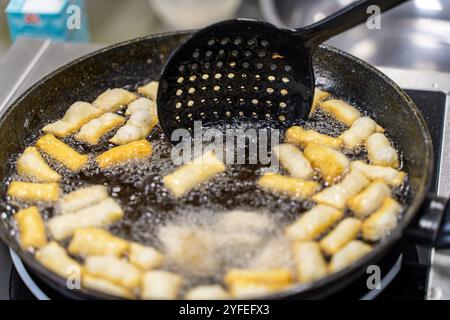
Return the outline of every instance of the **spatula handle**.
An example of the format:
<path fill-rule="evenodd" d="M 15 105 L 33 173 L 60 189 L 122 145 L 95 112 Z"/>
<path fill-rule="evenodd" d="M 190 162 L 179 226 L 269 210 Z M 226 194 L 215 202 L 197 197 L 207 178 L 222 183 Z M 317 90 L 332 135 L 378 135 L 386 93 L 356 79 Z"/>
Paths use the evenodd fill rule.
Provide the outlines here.
<path fill-rule="evenodd" d="M 330 16 L 318 22 L 303 28 L 295 30 L 299 36 L 303 37 L 307 44 L 311 46 L 317 46 L 330 38 L 364 22 L 374 13 L 370 8 L 372 6 L 377 6 L 381 12 L 387 11 L 409 0 L 362 0 L 353 3 L 342 9 Z"/>

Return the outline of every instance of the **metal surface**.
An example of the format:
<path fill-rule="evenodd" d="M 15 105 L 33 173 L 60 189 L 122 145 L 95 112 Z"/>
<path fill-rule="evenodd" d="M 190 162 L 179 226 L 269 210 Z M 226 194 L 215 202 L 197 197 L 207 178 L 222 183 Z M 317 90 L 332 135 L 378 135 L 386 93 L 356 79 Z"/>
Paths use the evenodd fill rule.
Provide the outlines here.
<path fill-rule="evenodd" d="M 366 26 L 362 25 L 335 37 L 326 43 L 344 50 L 372 64 L 408 69 L 436 70 L 450 72 L 450 37 L 450 0 L 413 0 L 381 16 L 380 21 L 380 29 L 370 29 Z M 266 20 L 280 26 L 297 27 L 315 22 L 331 14 L 354 0 L 260 0 L 261 7 Z"/>
<path fill-rule="evenodd" d="M 21 259 L 20 258 L 14 251 L 10 249 L 10 253 L 13 264 L 21 279 L 26 285 L 27 287 L 38 300 L 50 300 L 50 299 L 47 295 L 37 284 L 32 278 L 29 273 L 26 269 Z"/>
<path fill-rule="evenodd" d="M 406 87 L 412 88 L 432 90 L 441 90 L 445 87 L 444 82 L 449 80 L 449 75 L 432 73 L 425 73 L 420 77 L 414 72 L 392 69 L 386 69 L 382 68 L 382 70 L 395 80 Z M 449 126 L 450 122 L 448 118 L 448 111 L 445 119 L 447 119 L 446 124 L 445 138 L 447 143 L 444 144 L 444 149 L 450 149 L 448 145 L 450 138 L 448 135 L 450 133 Z M 449 186 L 444 183 L 442 177 L 439 184 L 440 194 L 448 194 Z M 444 167 L 443 164 L 450 159 L 448 157 L 443 156 L 440 173 L 445 175 L 446 173 L 444 168 L 449 168 L 449 166 Z M 61 48 L 52 44 L 49 48 L 54 48 L 54 56 L 60 56 Z M 49 60 L 50 61 L 41 60 L 42 64 L 47 64 L 49 69 L 55 68 L 50 66 L 53 61 Z M 9 79 L 11 87 L 14 87 L 14 79 L 18 78 L 16 74 L 13 79 Z M 33 83 L 35 80 L 24 80 L 23 83 Z M 439 279 L 440 283 L 446 280 L 448 283 L 448 278 L 446 279 Z M 0 79 L 4 79 L 2 74 L 0 74 Z M 437 84 L 433 84 L 436 82 L 432 79 L 437 79 Z M 30 74 L 36 74 L 33 70 Z M 437 281 L 430 281 L 430 284 L 434 282 L 435 283 Z M 19 88 L 24 87 L 24 85 L 20 85 Z M 414 78 L 419 81 L 414 82 Z M 0 83 L 5 83 L 5 81 L 3 80 Z M 447 155 L 449 150 L 445 151 Z M 37 52 L 35 50 L 29 52 Z M 18 88 L 17 92 L 21 91 Z M 73 54 L 75 57 L 77 54 Z M 435 280 L 439 280 L 436 277 Z"/>
<path fill-rule="evenodd" d="M 450 197 L 450 74 L 432 71 L 409 71 L 391 68 L 379 68 L 386 74 L 404 88 L 413 89 L 419 89 L 433 91 L 441 91 L 447 94 L 445 117 L 445 122 L 439 171 L 438 188 L 437 192 L 439 196 Z M 428 285 L 428 299 L 450 299 L 450 250 L 433 250 Z"/>

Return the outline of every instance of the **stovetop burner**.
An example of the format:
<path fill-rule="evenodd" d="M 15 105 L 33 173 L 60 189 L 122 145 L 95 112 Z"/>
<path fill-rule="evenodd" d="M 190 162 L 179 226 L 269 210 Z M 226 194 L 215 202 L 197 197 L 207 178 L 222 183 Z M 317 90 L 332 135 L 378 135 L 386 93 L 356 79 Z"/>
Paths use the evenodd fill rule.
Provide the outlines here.
<path fill-rule="evenodd" d="M 367 275 L 357 280 L 350 286 L 338 292 L 337 299 L 415 299 L 426 299 L 427 280 L 430 264 L 431 249 L 416 246 L 404 239 L 390 251 L 379 264 L 381 272 L 381 289 L 367 290 Z M 441 92 L 406 90 L 410 96 L 421 110 L 431 131 L 435 154 L 435 168 L 439 167 L 440 154 L 444 124 L 444 115 L 446 99 L 446 95 Z M 27 287 L 14 267 L 10 277 L 9 291 L 10 299 L 16 300 L 27 299 L 35 299 L 35 295 Z M 31 281 L 50 299 L 59 299 L 63 297 L 29 273 Z M 432 193 L 437 191 L 437 170 L 434 170 L 431 189 Z"/>

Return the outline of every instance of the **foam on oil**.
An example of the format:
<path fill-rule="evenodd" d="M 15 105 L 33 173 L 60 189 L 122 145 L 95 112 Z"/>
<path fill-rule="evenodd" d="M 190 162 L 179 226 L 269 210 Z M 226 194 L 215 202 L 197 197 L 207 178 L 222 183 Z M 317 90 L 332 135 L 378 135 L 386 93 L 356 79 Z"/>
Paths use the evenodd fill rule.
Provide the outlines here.
<path fill-rule="evenodd" d="M 186 278 L 185 288 L 199 284 L 221 282 L 226 270 L 237 267 L 262 268 L 284 267 L 292 270 L 293 264 L 289 242 L 283 236 L 284 227 L 314 205 L 310 200 L 300 201 L 262 191 L 255 182 L 268 166 L 260 165 L 227 165 L 227 170 L 180 198 L 175 198 L 163 187 L 162 178 L 176 169 L 171 160 L 171 144 L 157 127 L 149 136 L 154 151 L 150 159 L 135 162 L 102 171 L 95 164 L 94 159 L 96 155 L 113 147 L 107 140 L 116 132 L 112 132 L 102 139 L 98 146 L 89 147 L 71 138 L 63 140 L 81 153 L 90 154 L 91 158 L 88 167 L 77 173 L 70 172 L 59 164 L 44 156 L 50 165 L 63 176 L 61 187 L 62 193 L 68 193 L 86 185 L 99 184 L 107 186 L 111 196 L 119 202 L 125 213 L 124 219 L 109 227 L 112 233 L 125 239 L 153 246 L 164 252 L 167 257 L 164 268 L 181 274 Z M 319 111 L 315 113 L 311 120 L 300 124 L 306 127 L 333 136 L 338 136 L 345 130 L 345 126 Z M 3 219 L 10 223 L 12 235 L 16 233 L 12 217 L 17 210 L 26 205 L 4 196 L 0 204 Z M 5 180 L 6 185 L 13 180 L 21 180 L 15 172 L 17 154 L 11 156 L 7 164 L 10 174 Z M 54 208 L 44 203 L 37 203 L 46 221 L 57 213 Z M 407 183 L 393 194 L 401 203 L 405 203 L 409 193 Z M 366 159 L 367 155 L 364 149 L 345 154 L 352 159 Z M 39 132 L 27 139 L 27 145 L 35 145 Z"/>

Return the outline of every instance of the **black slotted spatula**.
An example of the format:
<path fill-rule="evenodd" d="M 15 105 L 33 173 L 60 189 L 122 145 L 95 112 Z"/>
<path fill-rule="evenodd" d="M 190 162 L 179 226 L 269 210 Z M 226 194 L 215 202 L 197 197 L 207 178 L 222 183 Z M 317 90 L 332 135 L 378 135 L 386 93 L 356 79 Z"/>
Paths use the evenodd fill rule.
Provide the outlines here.
<path fill-rule="evenodd" d="M 369 6 L 378 6 L 380 12 L 386 11 L 408 0 L 381 0 L 371 1 L 365 0 L 355 2 L 325 19 L 307 27 L 293 30 L 279 28 L 267 23 L 244 19 L 231 20 L 218 23 L 196 32 L 171 55 L 164 68 L 161 76 L 157 100 L 159 121 L 164 133 L 170 138 L 174 130 L 181 128 L 186 129 L 193 133 L 194 121 L 201 121 L 205 128 L 220 122 L 253 121 L 270 120 L 272 125 L 282 127 L 285 120 L 306 119 L 310 111 L 313 98 L 315 81 L 312 64 L 312 55 L 315 48 L 326 40 L 367 20 Z"/>

